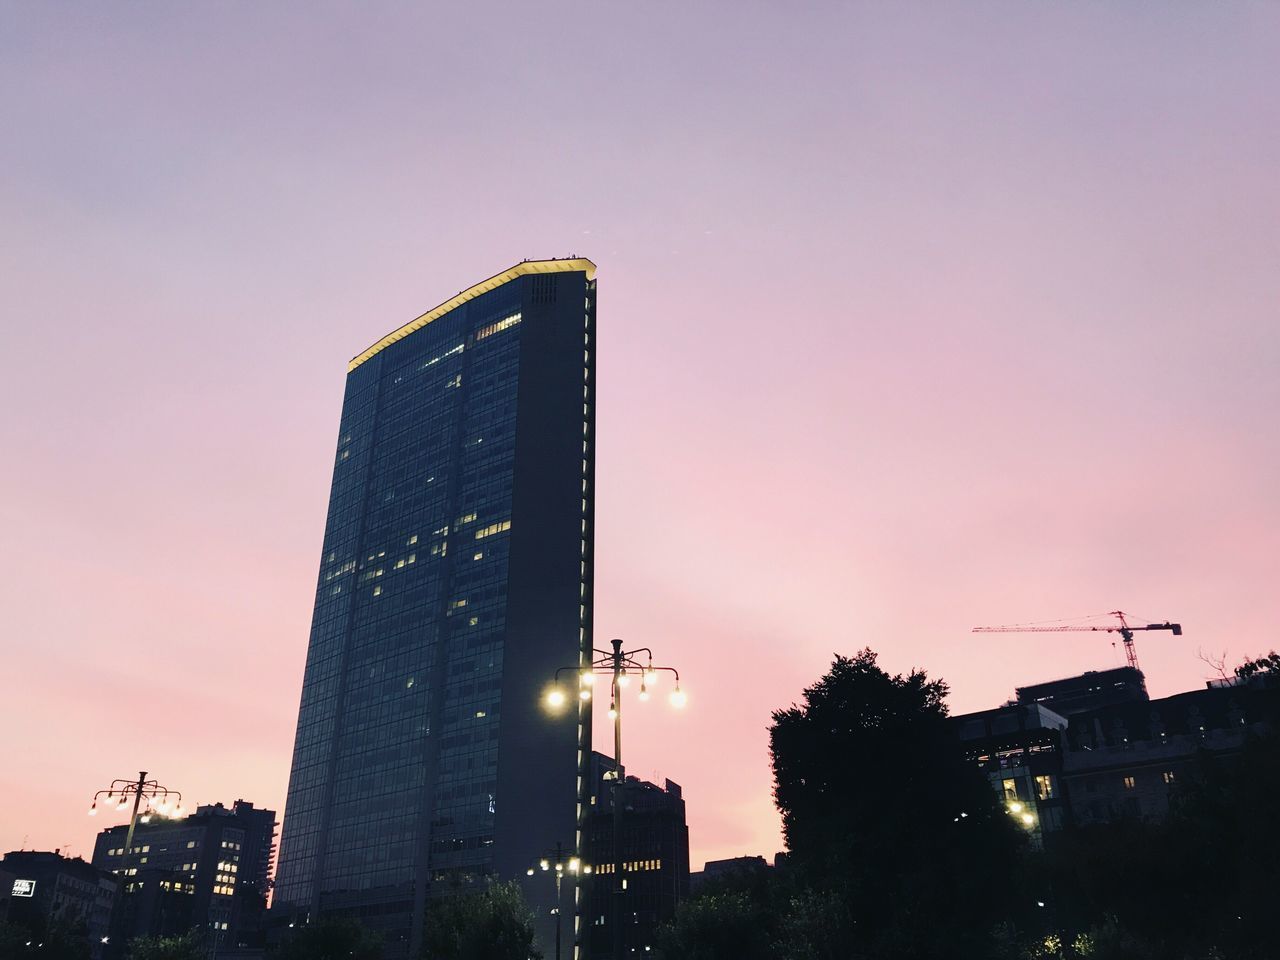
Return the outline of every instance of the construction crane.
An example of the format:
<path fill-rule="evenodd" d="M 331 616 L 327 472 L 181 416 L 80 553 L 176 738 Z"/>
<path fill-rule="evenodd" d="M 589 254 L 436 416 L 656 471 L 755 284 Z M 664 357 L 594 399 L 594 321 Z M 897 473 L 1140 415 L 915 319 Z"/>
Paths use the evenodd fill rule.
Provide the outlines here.
<path fill-rule="evenodd" d="M 978 627 L 973 628 L 973 633 L 1026 632 L 1100 632 L 1119 633 L 1123 640 L 1128 665 L 1136 670 L 1138 666 L 1134 637 L 1135 631 L 1169 630 L 1175 637 L 1182 634 L 1181 624 L 1168 622 L 1142 625 L 1127 623 L 1126 614 L 1121 611 L 1112 611 L 1108 615 L 1118 618 L 1118 624 L 1085 625 L 1067 625 L 1045 626 L 1031 624 L 1021 625 Z"/>

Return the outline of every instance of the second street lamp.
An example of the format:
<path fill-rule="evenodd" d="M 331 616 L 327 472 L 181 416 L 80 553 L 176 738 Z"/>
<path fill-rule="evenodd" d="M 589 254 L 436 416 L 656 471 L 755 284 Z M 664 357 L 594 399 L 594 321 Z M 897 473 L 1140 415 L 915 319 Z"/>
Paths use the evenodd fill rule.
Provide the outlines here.
<path fill-rule="evenodd" d="M 622 858 L 623 789 L 625 782 L 622 748 L 622 692 L 638 679 L 638 700 L 649 700 L 651 689 L 660 673 L 671 673 L 675 684 L 669 698 L 673 707 L 682 708 L 686 702 L 678 671 L 672 666 L 654 666 L 652 651 L 646 647 L 625 651 L 621 639 L 613 639 L 611 651 L 593 649 L 598 658 L 584 666 L 569 666 L 558 669 L 544 699 L 547 708 L 554 713 L 559 713 L 570 700 L 570 692 L 560 678 L 566 674 L 575 676 L 580 700 L 593 701 L 596 676 L 609 677 L 610 706 L 608 715 L 614 726 L 613 840 L 612 957 L 616 960 L 624 960 L 623 909 L 626 889 Z"/>
<path fill-rule="evenodd" d="M 556 960 L 561 960 L 562 912 L 561 885 L 566 872 L 575 875 L 591 872 L 591 867 L 583 867 L 580 857 L 573 855 L 568 855 L 561 842 L 557 841 L 555 849 L 539 860 L 538 865 L 527 870 L 527 876 L 533 876 L 540 871 L 554 874 L 555 888 L 555 905 L 554 912 L 556 919 L 555 954 Z"/>

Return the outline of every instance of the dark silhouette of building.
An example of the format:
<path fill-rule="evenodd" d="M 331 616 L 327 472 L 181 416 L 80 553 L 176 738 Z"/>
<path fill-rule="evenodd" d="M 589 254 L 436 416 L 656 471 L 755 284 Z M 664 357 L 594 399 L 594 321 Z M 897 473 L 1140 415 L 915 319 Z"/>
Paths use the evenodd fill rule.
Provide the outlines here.
<path fill-rule="evenodd" d="M 1034 703 L 1047 707 L 1060 716 L 1066 717 L 1115 704 L 1145 702 L 1149 699 L 1143 674 L 1135 668 L 1128 666 L 1101 671 L 1090 671 L 1080 675 L 1018 688 L 1016 692 L 1016 702 L 1022 704 Z"/>
<path fill-rule="evenodd" d="M 1280 686 L 1269 677 L 1210 683 L 1207 687 L 1154 700 L 1148 696 L 1141 673 L 1128 667 L 1018 688 L 1018 701 L 993 709 L 951 718 L 966 755 L 987 773 L 998 796 L 1028 828 L 1035 842 L 1049 842 L 1063 827 L 1133 818 L 1161 818 L 1168 813 L 1171 787 L 1197 769 L 1204 754 L 1226 760 L 1240 751 L 1248 734 L 1274 730 L 1280 722 Z"/>
<path fill-rule="evenodd" d="M 581 704 L 577 723 L 549 723 L 539 708 L 540 693 L 559 665 L 575 665 L 592 647 L 594 452 L 595 267 L 589 260 L 527 261 L 474 286 L 378 341 L 351 361 L 347 378 L 297 727 L 274 904 L 298 919 L 327 912 L 354 916 L 383 935 L 390 956 L 416 951 L 429 897 L 493 877 L 518 879 L 556 839 L 576 840 L 590 733 Z M 545 945 L 553 935 L 546 884 L 528 885 Z"/>
<path fill-rule="evenodd" d="M 629 955 L 642 956 L 656 947 L 657 928 L 674 918 L 677 905 L 689 895 L 689 852 L 685 805 L 679 785 L 667 779 L 662 787 L 634 777 L 627 777 L 621 791 L 624 806 L 619 860 L 625 883 L 623 919 L 625 926 L 624 945 Z M 585 886 L 585 906 L 582 911 L 584 955 L 588 960 L 612 957 L 613 902 L 617 877 L 614 852 L 614 761 L 596 752 L 592 756 L 593 802 L 583 825 L 583 861 L 593 869 Z"/>
<path fill-rule="evenodd" d="M 194 814 L 173 820 L 156 815 L 138 821 L 131 851 L 125 856 L 126 824 L 114 826 L 99 833 L 93 857 L 93 865 L 121 878 L 121 899 L 112 921 L 112 937 L 121 948 L 135 936 L 174 936 L 195 928 L 203 931 L 206 941 L 221 948 L 259 945 L 270 880 L 269 872 L 276 822 L 275 813 L 239 799 L 230 809 L 220 804 L 199 806 Z"/>
<path fill-rule="evenodd" d="M 769 862 L 762 855 L 746 855 L 705 862 L 703 870 L 690 873 L 690 890 L 696 892 L 709 882 L 724 880 L 741 880 L 768 873 L 771 868 Z M 786 854 L 780 853 L 775 855 L 775 866 L 779 866 L 785 862 Z"/>
<path fill-rule="evenodd" d="M 101 957 L 107 944 L 112 908 L 117 889 L 116 879 L 81 859 L 62 856 L 59 852 L 15 851 L 6 854 L 0 862 L 0 875 L 9 875 L 7 894 L 8 903 L 7 917 L 10 922 L 35 930 L 49 924 L 59 924 L 75 930 L 82 926 L 93 958 Z"/>
<path fill-rule="evenodd" d="M 1168 812 L 1170 791 L 1174 784 L 1196 771 L 1202 753 L 1226 760 L 1239 752 L 1249 734 L 1274 729 L 1280 720 L 1280 688 L 1260 678 L 1252 682 L 1209 687 L 1144 702 L 1117 703 L 1071 717 L 1066 733 L 1063 774 L 1075 823 L 1106 822 L 1124 817 L 1161 818 Z"/>

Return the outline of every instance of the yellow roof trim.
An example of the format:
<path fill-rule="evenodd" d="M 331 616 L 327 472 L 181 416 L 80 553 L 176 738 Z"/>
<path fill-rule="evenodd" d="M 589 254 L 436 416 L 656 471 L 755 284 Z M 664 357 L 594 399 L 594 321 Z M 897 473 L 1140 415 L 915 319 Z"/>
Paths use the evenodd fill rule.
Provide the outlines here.
<path fill-rule="evenodd" d="M 469 288 L 382 338 L 350 361 L 348 373 L 388 346 L 400 340 L 461 305 L 510 281 L 525 275 L 584 271 L 589 281 L 595 278 L 596 266 L 591 260 L 583 258 L 568 259 L 534 260 L 521 262 L 509 269 Z"/>

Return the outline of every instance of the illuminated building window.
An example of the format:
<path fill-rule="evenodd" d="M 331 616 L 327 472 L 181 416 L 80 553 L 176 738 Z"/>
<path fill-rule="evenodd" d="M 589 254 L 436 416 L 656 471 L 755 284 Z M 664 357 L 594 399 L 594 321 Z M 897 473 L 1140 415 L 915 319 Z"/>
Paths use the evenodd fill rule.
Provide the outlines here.
<path fill-rule="evenodd" d="M 504 520 L 476 531 L 475 535 L 475 539 L 479 540 L 511 529 L 511 520 Z"/>
<path fill-rule="evenodd" d="M 1035 782 L 1038 799 L 1043 800 L 1052 799 L 1054 794 L 1052 778 L 1047 775 L 1035 776 Z"/>
<path fill-rule="evenodd" d="M 485 339 L 495 334 L 511 328 L 520 322 L 523 314 L 517 313 L 482 328 L 476 332 L 475 339 L 478 341 Z"/>
<path fill-rule="evenodd" d="M 1135 789 L 1136 784 L 1134 776 L 1128 775 L 1123 777 L 1123 784 L 1125 789 L 1130 790 Z"/>
<path fill-rule="evenodd" d="M 1175 775 L 1173 771 L 1163 771 L 1163 777 L 1164 783 L 1171 784 L 1175 782 Z"/>
<path fill-rule="evenodd" d="M 1003 795 L 1006 800 L 1018 800 L 1017 782 L 1013 779 L 1005 779 L 1003 782 Z"/>

